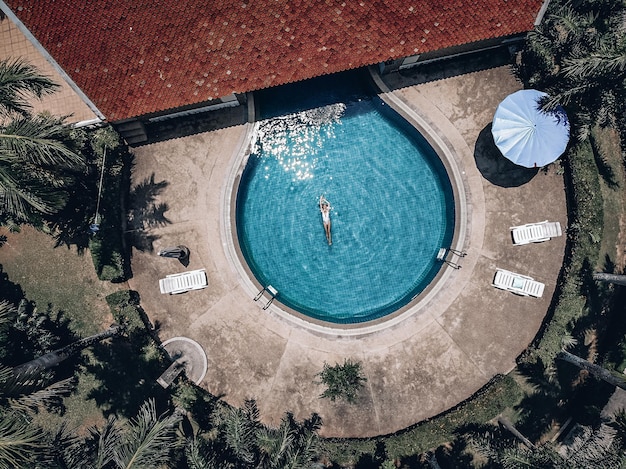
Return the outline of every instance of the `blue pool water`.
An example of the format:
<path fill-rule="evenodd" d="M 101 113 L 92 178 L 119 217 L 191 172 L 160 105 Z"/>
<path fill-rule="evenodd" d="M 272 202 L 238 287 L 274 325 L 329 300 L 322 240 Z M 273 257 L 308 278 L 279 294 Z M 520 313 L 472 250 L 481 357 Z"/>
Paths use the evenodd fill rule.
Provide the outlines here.
<path fill-rule="evenodd" d="M 454 206 L 450 182 L 441 161 L 422 136 L 377 97 L 365 94 L 360 92 L 337 97 L 319 107 L 303 104 L 292 113 L 268 112 L 272 117 L 259 122 L 253 149 L 241 179 L 237 199 L 236 220 L 239 242 L 246 261 L 260 284 L 274 286 L 279 292 L 278 301 L 312 318 L 335 323 L 358 323 L 380 318 L 407 304 L 431 282 L 441 266 L 436 257 L 439 248 L 450 245 L 454 227 Z M 322 193 L 332 204 L 332 246 L 327 245 L 317 200 Z M 303 95 L 310 100 L 309 92 Z"/>

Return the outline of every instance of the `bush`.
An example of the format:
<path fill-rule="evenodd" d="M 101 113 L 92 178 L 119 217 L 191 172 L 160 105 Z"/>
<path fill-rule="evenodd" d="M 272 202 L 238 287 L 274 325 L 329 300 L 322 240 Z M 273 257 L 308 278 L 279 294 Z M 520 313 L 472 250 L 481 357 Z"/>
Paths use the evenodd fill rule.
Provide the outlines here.
<path fill-rule="evenodd" d="M 361 375 L 361 363 L 345 359 L 343 365 L 336 364 L 335 366 L 331 366 L 324 362 L 323 370 L 315 376 L 320 378 L 320 382 L 315 384 L 323 384 L 328 388 L 319 396 L 322 398 L 329 398 L 333 402 L 337 399 L 343 399 L 352 404 L 356 403 L 358 393 L 367 379 Z"/>
<path fill-rule="evenodd" d="M 111 243 L 106 241 L 106 235 L 98 234 L 93 237 L 89 243 L 89 247 L 96 272 L 99 279 L 105 281 L 120 282 L 124 281 L 126 277 L 125 272 L 126 271 L 121 253 L 117 250 L 118 246 L 117 243 Z"/>
<path fill-rule="evenodd" d="M 104 171 L 100 204 L 95 222 L 99 224 L 99 230 L 93 234 L 89 242 L 89 246 L 96 271 L 100 279 L 106 281 L 121 282 L 131 277 L 130 264 L 130 255 L 127 251 L 124 238 L 126 215 L 125 203 L 130 187 L 130 164 L 131 158 L 126 147 L 121 143 L 118 136 L 109 126 L 93 132 L 90 136 L 90 143 L 93 151 L 104 163 Z"/>
<path fill-rule="evenodd" d="M 147 334 L 152 328 L 146 315 L 140 305 L 140 299 L 139 295 L 136 291 L 128 290 L 122 290 L 106 296 L 106 301 L 110 308 L 115 321 L 119 324 L 124 325 L 129 336 L 140 335 Z"/>

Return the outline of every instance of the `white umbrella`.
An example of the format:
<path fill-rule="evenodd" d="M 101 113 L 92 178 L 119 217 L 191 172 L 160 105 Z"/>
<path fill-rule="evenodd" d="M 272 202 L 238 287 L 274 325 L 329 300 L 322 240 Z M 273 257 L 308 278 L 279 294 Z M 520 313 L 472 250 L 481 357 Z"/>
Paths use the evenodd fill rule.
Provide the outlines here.
<path fill-rule="evenodd" d="M 566 113 L 560 105 L 553 111 L 543 111 L 540 106 L 540 100 L 548 94 L 535 90 L 521 90 L 510 95 L 501 102 L 495 113 L 492 128 L 492 133 L 496 144 L 504 156 L 514 163 L 528 168 L 544 166 L 554 161 L 563 154 L 568 144 L 570 132 L 570 126 Z"/>

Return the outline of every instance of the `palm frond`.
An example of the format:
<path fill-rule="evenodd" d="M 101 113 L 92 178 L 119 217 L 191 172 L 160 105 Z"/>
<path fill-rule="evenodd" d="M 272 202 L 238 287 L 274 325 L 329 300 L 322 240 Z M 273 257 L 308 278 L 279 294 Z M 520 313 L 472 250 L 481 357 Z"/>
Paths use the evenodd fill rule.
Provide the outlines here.
<path fill-rule="evenodd" d="M 9 399 L 9 403 L 13 409 L 24 411 L 36 411 L 42 408 L 49 408 L 59 404 L 63 398 L 71 393 L 75 387 L 75 381 L 72 377 L 53 383 L 44 388 L 24 395 L 17 398 Z"/>
<path fill-rule="evenodd" d="M 252 424 L 244 411 L 236 408 L 229 408 L 226 412 L 223 418 L 224 436 L 226 444 L 236 458 L 247 464 L 251 464 L 255 461 L 256 447 L 256 425 Z"/>
<path fill-rule="evenodd" d="M 616 429 L 607 424 L 602 424 L 596 430 L 589 427 L 578 427 L 578 431 L 572 438 L 570 443 L 562 446 L 559 452 L 571 467 L 600 467 L 608 469 L 620 467 L 620 448 L 616 440 Z"/>
<path fill-rule="evenodd" d="M 51 441 L 49 445 L 50 459 L 55 462 L 49 462 L 50 467 L 68 469 L 66 468 L 77 469 L 94 469 L 90 461 L 90 453 L 82 437 L 78 436 L 74 431 L 69 430 L 65 424 L 61 424 L 51 436 Z"/>
<path fill-rule="evenodd" d="M 257 431 L 257 442 L 262 458 L 268 462 L 269 467 L 284 467 L 283 463 L 289 450 L 293 444 L 295 438 L 293 430 L 284 421 L 279 428 L 275 429 L 264 428 Z"/>
<path fill-rule="evenodd" d="M 116 457 L 116 452 L 123 442 L 123 430 L 116 417 L 110 416 L 101 429 L 90 428 L 90 438 L 87 440 L 87 444 L 93 446 L 89 452 L 92 460 L 92 467 L 99 468 L 109 467 Z"/>
<path fill-rule="evenodd" d="M 249 421 L 252 426 L 257 427 L 261 425 L 260 420 L 260 412 L 257 405 L 256 400 L 252 399 L 246 399 L 242 408 L 242 411 L 247 420 Z"/>
<path fill-rule="evenodd" d="M 36 193 L 38 190 L 51 192 L 42 187 L 23 188 L 21 183 L 17 182 L 9 172 L 3 171 L 0 167 L 0 212 L 9 215 L 17 220 L 23 220 L 28 219 L 33 210 L 40 213 L 47 214 L 53 213 L 61 207 L 62 205 L 57 197 L 51 197 L 51 200 L 46 200 Z"/>
<path fill-rule="evenodd" d="M 620 78 L 622 73 L 626 70 L 626 51 L 613 51 L 609 52 L 597 53 L 581 57 L 568 58 L 564 60 L 563 72 L 566 78 L 576 78 L 588 80 L 609 76 L 613 74 L 619 74 L 618 78 Z"/>
<path fill-rule="evenodd" d="M 188 440 L 185 446 L 185 454 L 187 463 L 191 469 L 229 469 L 233 468 L 232 464 L 222 460 L 220 460 L 218 455 L 214 453 L 209 453 L 203 449 L 202 445 L 198 438 L 196 437 Z"/>
<path fill-rule="evenodd" d="M 71 179 L 67 172 L 81 167 L 83 158 L 66 147 L 61 134 L 56 135 L 52 132 L 47 132 L 45 126 L 52 127 L 62 126 L 49 118 L 24 119 L 0 129 L 0 211 L 18 220 L 29 220 L 34 213 L 47 214 L 54 213 L 65 205 L 67 197 L 64 188 Z M 45 127 L 37 128 L 40 122 Z M 21 125 L 20 121 L 28 124 Z"/>
<path fill-rule="evenodd" d="M 479 432 L 473 432 L 466 435 L 465 437 L 473 449 L 490 461 L 498 461 L 504 448 L 509 445 L 514 445 L 518 446 L 516 442 L 511 438 L 502 434 L 497 427 L 494 427 L 489 429 L 485 429 Z"/>
<path fill-rule="evenodd" d="M 47 376 L 43 375 L 36 371 L 30 371 L 22 373 L 18 373 L 12 368 L 2 366 L 0 369 L 0 396 L 6 399 L 17 399 L 35 392 L 46 385 Z"/>
<path fill-rule="evenodd" d="M 41 453 L 46 447 L 43 430 L 31 424 L 23 415 L 13 412 L 1 414 L 0 423 L 0 469 L 20 467 L 27 467 L 27 463 L 37 454 Z"/>
<path fill-rule="evenodd" d="M 575 101 L 581 96 L 590 91 L 596 84 L 588 82 L 584 82 L 561 90 L 555 90 L 554 94 L 551 94 L 549 98 L 542 104 L 542 108 L 548 110 L 554 109 L 560 105 L 568 105 L 570 102 Z"/>
<path fill-rule="evenodd" d="M 516 446 L 505 448 L 502 452 L 498 460 L 504 469 L 537 468 L 565 469 L 570 467 L 563 460 L 551 447 L 544 445 L 531 450 L 523 446 Z"/>
<path fill-rule="evenodd" d="M 316 449 L 318 445 L 312 445 L 310 446 L 300 446 L 296 448 L 291 448 L 288 450 L 280 467 L 282 469 L 307 469 L 312 467 L 311 463 L 318 455 Z"/>
<path fill-rule="evenodd" d="M 608 424 L 615 429 L 616 433 L 616 438 L 620 438 L 622 446 L 626 446 L 626 411 L 623 407 L 614 414 L 612 421 Z"/>
<path fill-rule="evenodd" d="M 15 317 L 17 310 L 14 305 L 5 300 L 0 300 L 0 333 L 4 333 L 9 327 L 11 322 Z"/>
<path fill-rule="evenodd" d="M 35 97 L 39 99 L 48 94 L 55 92 L 60 87 L 56 83 L 49 78 L 42 75 L 37 68 L 21 59 L 8 59 L 0 61 L 0 116 L 6 116 L 11 114 L 28 115 L 32 108 L 29 102 L 30 97 Z"/>
<path fill-rule="evenodd" d="M 0 129 L 0 155 L 3 161 L 14 163 L 27 162 L 39 165 L 44 165 L 67 168 L 80 168 L 84 166 L 84 158 L 70 149 L 66 144 L 69 137 L 69 130 L 64 124 L 61 118 L 41 114 L 36 116 L 16 118 Z"/>
<path fill-rule="evenodd" d="M 564 6 L 548 17 L 548 22 L 550 26 L 556 33 L 555 39 L 557 39 L 559 45 L 575 42 L 574 38 L 580 35 L 584 31 L 584 27 L 581 24 L 581 16 L 570 6 Z"/>
<path fill-rule="evenodd" d="M 291 412 L 286 412 L 278 428 L 262 428 L 257 431 L 257 442 L 264 467 L 275 468 L 288 468 L 295 469 L 308 467 L 317 455 L 319 437 L 316 432 L 321 424 L 321 418 L 316 414 L 301 423 L 296 420 Z"/>
<path fill-rule="evenodd" d="M 153 468 L 166 463 L 169 459 L 170 450 L 181 444 L 176 433 L 176 426 L 182 418 L 178 413 L 168 416 L 157 416 L 155 402 L 151 399 L 142 405 L 136 417 L 129 422 L 124 437 L 124 441 L 115 453 L 115 460 L 120 467 L 126 469 L 144 469 Z"/>

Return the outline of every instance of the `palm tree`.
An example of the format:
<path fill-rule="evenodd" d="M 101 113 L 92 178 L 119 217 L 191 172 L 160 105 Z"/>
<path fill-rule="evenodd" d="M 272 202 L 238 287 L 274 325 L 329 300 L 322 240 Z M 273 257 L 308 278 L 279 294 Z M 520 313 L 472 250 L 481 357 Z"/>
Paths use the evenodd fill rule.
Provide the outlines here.
<path fill-rule="evenodd" d="M 218 453 L 205 448 L 200 435 L 196 435 L 187 441 L 185 448 L 185 455 L 188 466 L 192 469 L 234 469 L 233 465 L 225 461 L 221 461 L 218 455 Z"/>
<path fill-rule="evenodd" d="M 35 67 L 21 60 L 7 60 L 0 61 L 0 119 L 6 118 L 16 114 L 27 118 L 31 113 L 32 107 L 26 97 L 31 96 L 40 99 L 57 91 L 59 86 L 49 78 L 41 75 Z"/>
<path fill-rule="evenodd" d="M 70 394 L 75 384 L 72 377 L 51 383 L 51 376 L 47 373 L 43 373 L 44 369 L 39 367 L 26 368 L 17 371 L 9 366 L 0 365 L 0 406 L 9 407 L 13 410 L 27 411 L 29 410 L 36 411 L 42 408 L 51 408 L 59 405 L 63 397 Z M 19 310 L 6 301 L 0 301 L 0 341 L 5 341 L 5 335 Z M 46 335 L 45 332 L 39 331 L 39 335 Z"/>
<path fill-rule="evenodd" d="M 529 34 L 527 44 L 521 56 L 521 62 L 517 68 L 518 75 L 527 86 L 544 90 L 551 96 L 543 105 L 548 109 L 562 103 L 571 111 L 570 116 L 581 140 L 587 137 L 591 127 L 595 125 L 613 125 L 623 111 L 623 99 L 626 94 L 626 33 L 624 22 L 626 3 L 622 0 L 611 1 L 603 0 L 587 0 L 573 3 L 565 0 L 557 0 L 550 4 L 549 13 L 542 24 Z"/>
<path fill-rule="evenodd" d="M 315 384 L 325 384 L 326 390 L 321 394 L 320 398 L 329 398 L 334 402 L 337 398 L 341 398 L 352 404 L 356 402 L 358 393 L 368 379 L 362 376 L 361 362 L 355 362 L 349 359 L 345 359 L 343 365 L 338 364 L 331 366 L 325 363 L 321 372 L 315 376 L 321 380 Z"/>
<path fill-rule="evenodd" d="M 312 418 L 306 420 L 301 424 L 295 420 L 293 414 L 287 412 L 283 417 L 279 426 L 275 428 L 269 427 L 262 428 L 258 433 L 257 439 L 262 461 L 261 466 L 269 469 L 290 468 L 302 468 L 309 464 L 317 454 L 318 446 L 318 439 L 317 432 L 321 426 L 321 419 L 317 414 L 313 414 Z"/>
<path fill-rule="evenodd" d="M 98 342 L 118 335 L 124 330 L 122 326 L 114 324 L 104 331 L 94 335 L 79 340 L 60 349 L 48 353 L 23 364 L 16 366 L 13 370 L 15 374 L 46 370 L 59 364 L 66 359 L 86 348 L 93 345 Z"/>
<path fill-rule="evenodd" d="M 119 334 L 123 330 L 119 325 L 115 325 L 102 332 L 74 342 L 69 345 L 42 355 L 21 365 L 12 368 L 0 364 L 0 405 L 10 406 L 14 410 L 31 410 L 36 411 L 42 408 L 49 408 L 61 405 L 61 401 L 64 396 L 69 395 L 75 386 L 75 379 L 69 378 L 53 382 L 53 374 L 47 371 L 87 347 L 97 342 Z M 15 328 L 16 317 L 32 316 L 36 313 L 29 308 L 29 303 L 22 299 L 18 308 L 6 301 L 0 301 L 0 341 L 6 342 L 6 334 L 12 323 Z M 40 341 L 38 349 L 41 350 L 41 345 L 45 350 L 56 338 L 50 331 L 43 328 L 38 328 L 31 331 Z M 47 317 L 43 315 L 35 319 L 35 324 L 40 325 L 40 320 Z"/>
<path fill-rule="evenodd" d="M 579 368 L 587 371 L 597 378 L 602 380 L 612 385 L 620 388 L 626 390 L 626 381 L 622 378 L 614 374 L 602 367 L 570 353 L 563 349 L 557 354 L 556 358 L 571 364 Z"/>
<path fill-rule="evenodd" d="M 261 428 L 260 415 L 256 401 L 251 399 L 247 399 L 241 408 L 231 407 L 221 407 L 216 410 L 212 416 L 214 424 L 219 430 L 220 436 L 218 444 L 214 445 L 217 450 L 221 449 L 221 458 L 226 462 L 231 462 L 239 464 L 243 467 L 255 467 L 258 459 L 258 455 L 256 438 L 258 430 Z"/>
<path fill-rule="evenodd" d="M 92 428 L 85 439 L 70 435 L 60 434 L 56 440 L 61 443 L 55 446 L 55 459 L 58 467 L 77 469 L 105 468 L 110 469 L 153 469 L 161 467 L 169 467 L 172 452 L 180 448 L 182 443 L 177 432 L 177 427 L 182 418 L 181 412 L 176 411 L 168 415 L 158 415 L 154 400 L 150 399 L 142 405 L 136 417 L 123 423 L 114 416 L 109 417 L 101 428 Z"/>
<path fill-rule="evenodd" d="M 233 468 L 242 469 L 247 468 L 264 469 L 303 468 L 308 467 L 317 455 L 318 449 L 318 431 L 321 427 L 321 418 L 315 414 L 301 422 L 296 421 L 292 413 L 285 413 L 278 427 L 267 427 L 260 422 L 260 415 L 256 402 L 249 398 L 241 408 L 229 407 L 218 408 L 212 416 L 218 435 L 204 442 L 199 435 L 189 441 L 186 448 L 187 461 L 192 469 Z"/>
<path fill-rule="evenodd" d="M 177 410 L 173 414 L 158 416 L 154 400 L 148 400 L 140 409 L 137 416 L 125 425 L 116 427 L 114 423 L 108 430 L 106 439 L 101 441 L 112 445 L 111 452 L 114 463 L 121 469 L 151 469 L 166 464 L 169 460 L 171 451 L 179 447 L 181 443 L 176 432 L 176 427 L 183 417 Z M 98 454 L 103 454 L 107 448 L 103 446 Z"/>
<path fill-rule="evenodd" d="M 74 180 L 74 173 L 84 167 L 84 158 L 71 149 L 71 129 L 64 125 L 64 118 L 54 117 L 47 114 L 32 115 L 29 98 L 40 98 L 55 91 L 57 87 L 49 78 L 41 76 L 34 67 L 21 60 L 0 60 L 0 224 L 11 220 L 18 223 L 29 222 L 40 225 L 41 216 L 55 213 L 64 206 L 66 199 L 64 189 Z"/>
<path fill-rule="evenodd" d="M 601 272 L 597 272 L 592 275 L 594 280 L 626 286 L 626 275 L 614 274 L 607 273 Z"/>
<path fill-rule="evenodd" d="M 578 427 L 578 431 L 568 444 L 559 445 L 549 442 L 531 447 L 521 445 L 515 440 L 507 437 L 495 428 L 467 435 L 469 442 L 477 451 L 497 467 L 508 468 L 540 468 L 563 469 L 579 468 L 600 469 L 620 468 L 623 459 L 620 438 L 616 438 L 616 431 L 607 424 L 603 424 L 598 428 Z"/>
<path fill-rule="evenodd" d="M 7 469 L 21 467 L 33 467 L 33 462 L 37 457 L 45 452 L 46 448 L 45 434 L 40 428 L 33 426 L 23 413 L 3 410 L 0 413 L 0 469 Z"/>

